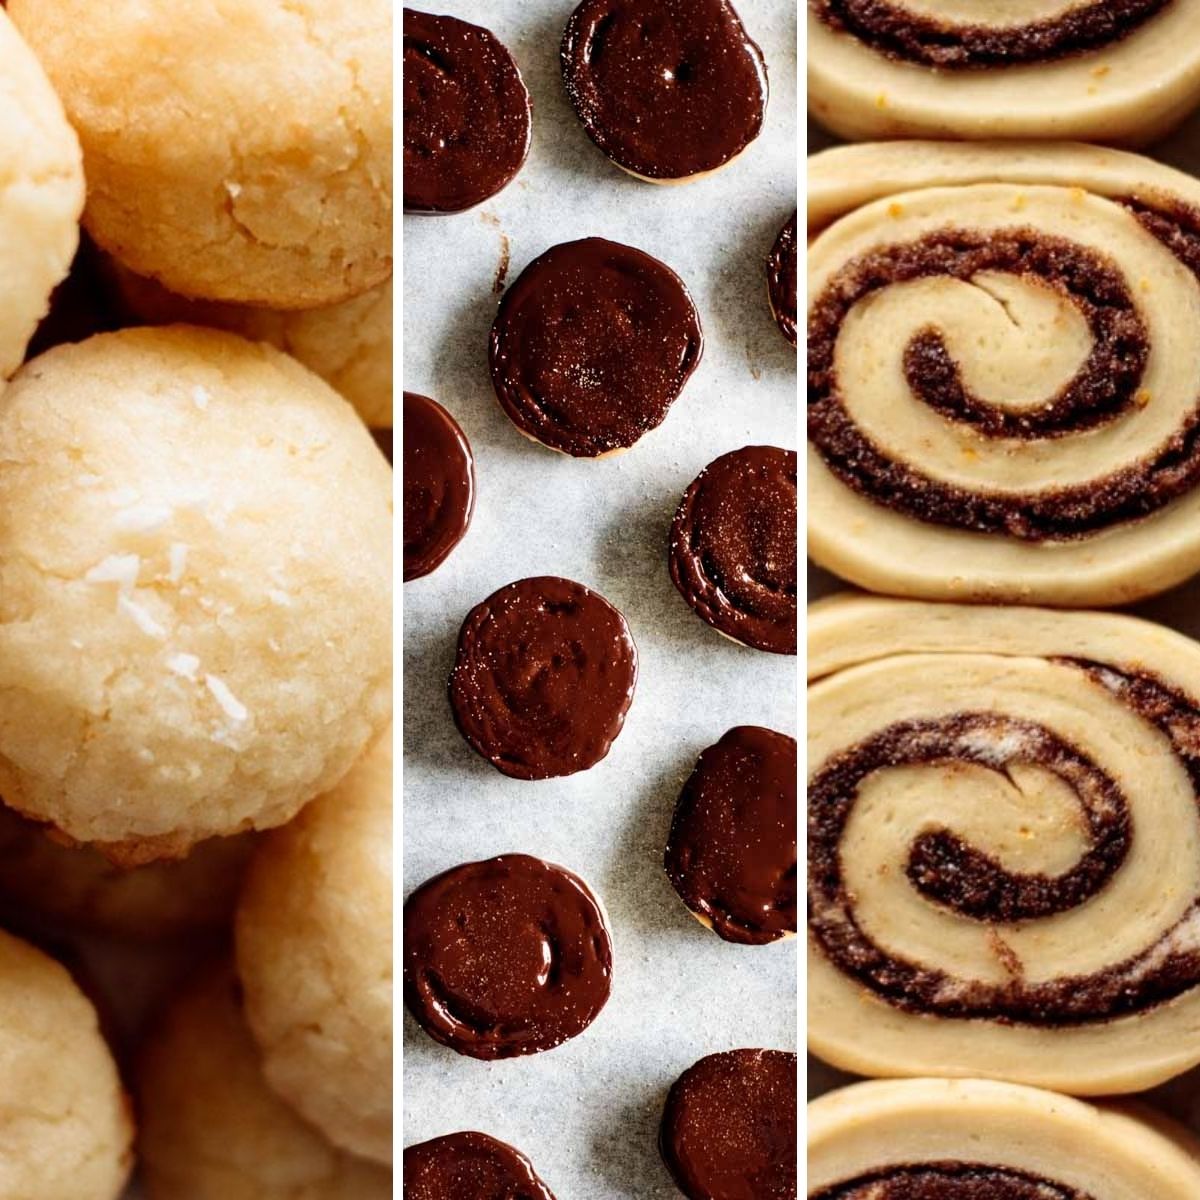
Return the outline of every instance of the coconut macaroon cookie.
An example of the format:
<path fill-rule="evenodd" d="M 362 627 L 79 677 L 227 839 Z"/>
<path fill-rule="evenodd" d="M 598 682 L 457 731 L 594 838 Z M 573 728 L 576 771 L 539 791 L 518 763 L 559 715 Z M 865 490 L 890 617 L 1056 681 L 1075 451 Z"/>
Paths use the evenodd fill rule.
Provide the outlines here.
<path fill-rule="evenodd" d="M 211 969 L 191 983 L 168 1008 L 144 1046 L 138 1070 L 140 1172 L 149 1200 L 386 1200 L 392 1196 L 392 1174 L 387 1168 L 355 1157 L 329 1144 L 275 1094 L 263 1077 L 256 1046 L 242 1016 L 239 989 L 231 969 L 223 966 Z"/>
<path fill-rule="evenodd" d="M 333 304 L 384 282 L 391 274 L 392 174 L 392 6 L 385 0 L 330 5 L 313 0 L 248 0 L 233 7 L 159 0 L 111 0 L 99 9 L 89 0 L 9 0 L 8 13 L 44 65 L 82 142 L 88 190 L 85 226 L 99 245 L 130 268 L 184 295 L 285 308 Z"/>
<path fill-rule="evenodd" d="M 608 1000 L 612 975 L 612 945 L 604 909 L 582 878 L 564 868 L 527 855 L 510 854 L 454 867 L 425 882 L 406 901 L 404 913 L 404 1001 L 416 1021 L 431 1037 L 461 1054 L 490 1061 L 546 1051 L 585 1031 Z"/>
<path fill-rule="evenodd" d="M 403 1156 L 404 1200 L 554 1200 L 554 1196 L 536 1173 L 529 1159 L 514 1147 L 480 1132 L 464 1131 L 446 1135 L 406 1147 Z"/>
<path fill-rule="evenodd" d="M 665 868 L 673 886 L 693 914 L 725 940 L 748 944 L 766 944 L 797 932 L 796 895 L 797 855 L 796 845 L 797 783 L 796 741 L 791 737 L 757 726 L 737 726 L 703 751 L 677 802 L 665 855 Z"/>
<path fill-rule="evenodd" d="M 662 262 L 635 248 L 595 237 L 554 246 L 532 261 L 505 293 L 490 334 L 489 361 L 494 388 L 501 407 L 524 435 L 552 449 L 577 457 L 596 457 L 625 450 L 662 422 L 702 357 L 703 339 L 698 312 L 683 281 Z"/>
<path fill-rule="evenodd" d="M 307 369 L 272 348 L 216 331 L 170 327 L 121 331 L 53 350 L 23 367 L 0 398 L 0 795 L 16 810 L 129 862 L 180 854 L 205 837 L 282 824 L 316 795 L 333 787 L 390 719 L 391 549 L 390 470 L 352 408 Z"/>
<path fill-rule="evenodd" d="M 797 307 L 798 273 L 796 234 L 797 215 L 795 211 L 779 232 L 767 261 L 768 296 L 772 314 L 782 334 L 793 346 L 797 345 Z"/>
<path fill-rule="evenodd" d="M 505 775 L 528 780 L 564 776 L 588 769 L 605 757 L 621 730 L 635 691 L 638 663 L 636 646 L 624 616 L 602 597 L 579 583 L 556 577 L 535 577 L 508 584 L 471 610 L 460 629 L 455 666 L 449 680 L 449 696 L 456 724 L 469 745 Z"/>
<path fill-rule="evenodd" d="M 760 1049 L 738 1049 L 705 1056 L 685 1071 L 670 1089 L 661 1121 L 659 1144 L 662 1157 L 681 1192 L 690 1200 L 790 1200 L 797 1195 L 797 1059 L 795 1053 Z"/>
<path fill-rule="evenodd" d="M 967 0 L 808 0 L 808 81 L 810 110 L 817 119 L 847 140 L 915 136 L 967 138 L 1068 138 L 1142 145 L 1162 137 L 1200 102 L 1200 47 L 1194 35 L 1200 18 L 1200 0 L 1020 0 L 986 5 Z"/>
<path fill-rule="evenodd" d="M 732 640 L 757 649 L 784 654 L 796 653 L 796 576 L 797 462 L 795 452 L 769 446 L 750 446 L 726 454 L 710 463 L 686 490 L 673 522 L 668 543 L 669 570 L 677 589 L 701 619 Z"/>
<path fill-rule="evenodd" d="M 246 1014 L 261 1051 L 265 1078 L 285 1100 L 333 1143 L 359 1155 L 390 1164 L 392 1153 L 392 918 L 391 896 L 392 766 L 391 735 L 388 730 L 334 790 L 308 805 L 294 821 L 268 835 L 255 857 L 239 904 L 236 926 L 237 965 L 244 990 Z"/>
<path fill-rule="evenodd" d="M 1200 1193 L 1200 1148 L 1188 1131 L 1147 1110 L 1098 1107 L 1037 1089 L 984 1080 L 923 1079 L 861 1083 L 834 1091 L 807 1105 L 808 1197 L 812 1200 L 912 1200 L 917 1197 L 982 1200 L 1190 1200 Z"/>
<path fill-rule="evenodd" d="M 485 28 L 448 16 L 403 9 L 404 54 L 404 207 L 406 212 L 451 213 L 469 209 L 507 187 L 525 162 L 531 141 L 531 101 L 515 61 L 501 42 Z"/>
<path fill-rule="evenodd" d="M 759 47 L 751 39 L 729 0 L 583 0 L 572 14 L 563 37 L 560 55 L 566 92 L 588 136 L 618 167 L 653 183 L 685 182 L 722 168 L 745 149 L 761 132 L 768 96 L 767 70 Z"/>
<path fill-rule="evenodd" d="M 0 181 L 0 279 L 4 280 L 0 303 L 0 381 L 12 374 L 23 361 L 27 344 L 48 310 L 51 292 L 67 274 L 79 240 L 78 224 L 85 197 L 80 144 L 42 67 L 12 25 L 9 15 L 0 7 Z"/>
<path fill-rule="evenodd" d="M 132 1125 L 115 1064 L 99 1030 L 95 1010 L 60 964 L 16 937 L 0 932 L 0 1110 L 4 1115 L 0 1149 L 0 1195 L 15 1200 L 115 1200 L 122 1194 L 132 1161 Z"/>

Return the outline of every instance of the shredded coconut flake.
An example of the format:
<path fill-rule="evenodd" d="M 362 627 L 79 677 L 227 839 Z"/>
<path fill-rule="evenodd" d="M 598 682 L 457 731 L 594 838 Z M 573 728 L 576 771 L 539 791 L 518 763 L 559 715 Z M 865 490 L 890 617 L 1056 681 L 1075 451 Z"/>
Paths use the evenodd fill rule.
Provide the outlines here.
<path fill-rule="evenodd" d="M 173 514 L 173 510 L 169 505 L 148 503 L 132 505 L 124 508 L 118 513 L 115 523 L 118 529 L 135 532 L 148 532 L 160 528 L 169 521 Z"/>
<path fill-rule="evenodd" d="M 166 663 L 169 670 L 175 674 L 191 680 L 196 679 L 200 661 L 197 656 L 182 652 L 176 652 L 168 656 Z"/>
<path fill-rule="evenodd" d="M 109 556 L 88 571 L 84 576 L 85 582 L 96 583 L 117 583 L 123 592 L 131 591 L 137 583 L 141 565 L 140 555 L 135 554 L 118 554 Z"/>
<path fill-rule="evenodd" d="M 160 639 L 166 638 L 166 630 L 145 608 L 129 598 L 126 594 L 121 594 L 118 598 L 118 609 L 133 619 L 140 629 L 148 635 Z"/>
<path fill-rule="evenodd" d="M 290 595 L 282 589 L 272 588 L 267 591 L 268 597 L 273 604 L 283 607 L 289 607 L 291 603 Z"/>
<path fill-rule="evenodd" d="M 231 720 L 238 722 L 243 722 L 249 717 L 249 711 L 236 697 L 224 682 L 220 678 L 210 674 L 205 674 L 205 684 L 217 703 Z"/>
<path fill-rule="evenodd" d="M 193 388 L 191 393 L 192 399 L 197 408 L 202 410 L 206 410 L 211 399 L 211 394 L 207 389 L 198 385 Z"/>
<path fill-rule="evenodd" d="M 180 582 L 185 572 L 189 548 L 185 543 L 174 542 L 169 549 L 169 569 L 168 578 L 169 582 L 176 584 Z"/>

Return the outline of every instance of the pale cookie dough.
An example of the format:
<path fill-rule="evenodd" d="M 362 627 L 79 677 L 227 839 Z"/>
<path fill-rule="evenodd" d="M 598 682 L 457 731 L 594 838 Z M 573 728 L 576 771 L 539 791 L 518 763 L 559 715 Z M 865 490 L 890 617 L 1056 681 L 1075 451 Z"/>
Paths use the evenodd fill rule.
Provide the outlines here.
<path fill-rule="evenodd" d="M 334 786 L 391 718 L 391 472 L 353 409 L 307 369 L 270 347 L 214 331 L 178 326 L 120 331 L 54 349 L 23 368 L 0 399 L 0 794 L 10 806 L 126 863 L 178 855 L 206 837 L 283 824 L 311 799 Z"/>
<path fill-rule="evenodd" d="M 122 306 L 139 320 L 153 325 L 184 323 L 225 329 L 256 341 L 266 341 L 291 355 L 321 377 L 353 404 L 366 424 L 376 429 L 393 427 L 393 286 L 391 280 L 339 304 L 308 310 L 279 310 L 192 300 L 173 294 L 153 280 L 138 276 L 109 259 L 110 276 Z"/>
<path fill-rule="evenodd" d="M 0 381 L 9 376 L 20 366 L 28 343 L 42 317 L 47 313 L 52 290 L 67 274 L 78 243 L 78 225 L 84 202 L 82 158 L 78 140 L 41 66 L 19 36 L 4 9 L 0 7 Z"/>
<path fill-rule="evenodd" d="M 1163 136 L 1200 102 L 1200 0 L 988 0 L 808 0 L 808 91 L 810 112 L 821 123 L 849 140 L 914 136 L 967 138 L 1069 138 L 1142 146 Z"/>
<path fill-rule="evenodd" d="M 384 282 L 392 272 L 392 6 L 385 0 L 332 4 L 311 0 L 219 0 L 207 3 L 144 0 L 9 0 L 8 11 L 46 68 L 82 141 L 88 191 L 85 225 L 98 244 L 133 270 L 185 295 L 272 307 L 303 308 L 335 303 Z"/>
<path fill-rule="evenodd" d="M 1079 145 L 896 143 L 839 148 L 816 156 L 809 162 L 809 552 L 818 563 L 873 591 L 922 597 L 1077 606 L 1123 604 L 1168 588 L 1200 570 L 1200 181 L 1139 156 Z"/>
<path fill-rule="evenodd" d="M 809 615 L 808 774 L 809 1045 L 816 1054 L 842 1069 L 874 1076 L 934 1075 L 999 1077 L 1085 1096 L 1146 1090 L 1200 1062 L 1200 704 L 1200 645 L 1169 629 L 1128 616 L 1092 612 L 940 605 L 843 595 L 813 606 Z"/>
<path fill-rule="evenodd" d="M 91 847 L 62 845 L 38 826 L 5 808 L 0 808 L 0 914 L 8 925 L 45 924 L 74 931 L 82 929 L 129 941 L 160 941 L 183 936 L 213 934 L 229 929 L 244 870 L 254 849 L 254 834 L 209 839 L 195 846 L 186 859 L 129 869 L 116 866 Z"/>
<path fill-rule="evenodd" d="M 809 1200 L 903 1200 L 915 1196 L 955 1196 L 980 1200 L 1193 1200 L 1200 1192 L 1200 1147 L 1187 1131 L 1146 1110 L 1096 1106 L 1036 1089 L 982 1080 L 925 1079 L 861 1083 L 832 1092 L 807 1105 Z"/>
<path fill-rule="evenodd" d="M 115 1200 L 122 1192 L 131 1164 L 132 1123 L 113 1059 L 100 1033 L 95 1010 L 61 965 L 18 938 L 0 932 L 0 1196 L 7 1200 Z"/>
<path fill-rule="evenodd" d="M 253 1039 L 245 1025 L 232 971 L 221 967 L 199 978 L 171 1005 L 143 1052 L 139 1070 L 140 1167 L 149 1200 L 386 1200 L 392 1196 L 391 1171 L 347 1154 L 330 1145 L 277 1097 L 264 1080 Z"/>
<path fill-rule="evenodd" d="M 237 913 L 236 934 L 238 967 L 245 991 L 247 1017 L 262 1050 L 266 1080 L 300 1113 L 337 1145 L 362 1156 L 390 1164 L 392 1155 L 392 754 L 389 730 L 335 790 L 310 804 L 292 823 L 270 835 L 254 859 Z"/>

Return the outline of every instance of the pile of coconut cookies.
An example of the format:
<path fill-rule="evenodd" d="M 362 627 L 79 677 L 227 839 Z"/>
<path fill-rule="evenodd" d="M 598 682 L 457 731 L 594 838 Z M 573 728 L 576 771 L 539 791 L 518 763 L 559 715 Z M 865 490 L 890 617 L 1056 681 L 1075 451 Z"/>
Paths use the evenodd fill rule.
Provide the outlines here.
<path fill-rule="evenodd" d="M 480 361 L 489 369 L 496 402 L 534 454 L 552 451 L 581 460 L 654 451 L 642 444 L 681 407 L 690 377 L 704 371 L 705 321 L 686 283 L 669 265 L 634 246 L 587 237 L 545 248 L 503 292 Z M 579 873 L 520 850 L 453 866 L 418 886 L 404 906 L 404 997 L 423 1032 L 468 1059 L 491 1060 L 543 1053 L 587 1031 L 608 1000 L 619 961 L 605 904 Z M 761 52 L 729 0 L 584 0 L 569 16 L 558 48 L 564 90 L 586 136 L 617 167 L 650 184 L 682 184 L 727 167 L 758 138 L 766 118 L 769 72 Z M 641 664 L 627 615 L 582 581 L 542 575 L 509 582 L 463 614 L 445 713 L 471 748 L 498 771 L 515 780 L 559 779 L 591 768 L 614 749 L 635 696 Z M 771 728 L 734 726 L 702 753 L 680 795 L 663 858 L 666 875 L 691 914 L 725 941 L 763 947 L 796 934 L 796 742 Z M 796 654 L 796 454 L 781 447 L 735 446 L 705 467 L 680 500 L 674 522 L 662 529 L 662 564 L 684 600 L 711 629 L 753 652 Z M 491 31 L 459 19 L 404 10 L 405 212 L 444 218 L 448 246 L 453 244 L 453 219 L 510 184 L 524 165 L 535 115 L 515 58 Z M 783 1200 L 796 1195 L 797 1057 L 780 1050 L 747 1048 L 708 1054 L 682 1073 L 666 1099 L 659 1136 L 662 1160 L 681 1193 L 693 1200 Z M 415 588 L 453 554 L 469 555 L 477 473 L 487 472 L 443 398 L 404 392 L 404 580 Z M 405 1200 L 554 1199 L 523 1152 L 480 1130 L 458 1130 L 405 1148 Z M 762 317 L 796 345 L 796 221 L 784 211 L 776 244 L 762 247 Z M 475 1078 L 464 1064 L 462 1088 Z"/>
<path fill-rule="evenodd" d="M 392 10 L 387 1 L 246 0 L 215 4 L 152 0 L 10 0 L 0 17 L 0 799 L 0 1195 L 6 1200 L 118 1200 L 135 1170 L 148 1200 L 367 1200 L 391 1194 L 391 469 L 391 438 Z M 171 998 L 141 1021 L 166 979 Z"/>

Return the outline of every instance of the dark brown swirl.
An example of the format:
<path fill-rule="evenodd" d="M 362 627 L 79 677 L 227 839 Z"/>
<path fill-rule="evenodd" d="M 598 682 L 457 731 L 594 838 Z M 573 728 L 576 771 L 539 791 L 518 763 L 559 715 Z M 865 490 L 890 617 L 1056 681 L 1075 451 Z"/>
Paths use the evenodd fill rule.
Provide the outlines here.
<path fill-rule="evenodd" d="M 1025 23 L 1002 26 L 957 23 L 915 12 L 888 0 L 809 0 L 811 10 L 830 28 L 850 34 L 873 49 L 893 59 L 941 69 L 991 68 L 1050 62 L 1067 56 L 1110 48 L 1124 40 L 1169 6 L 1173 0 L 1084 0 L 1055 15 Z"/>
<path fill-rule="evenodd" d="M 480 1132 L 464 1131 L 442 1136 L 405 1148 L 403 1158 L 403 1200 L 554 1200 L 554 1196 L 537 1175 L 528 1158 L 514 1147 Z"/>
<path fill-rule="evenodd" d="M 797 215 L 795 211 L 779 232 L 767 262 L 768 288 L 771 308 L 777 324 L 784 336 L 793 346 L 797 346 L 797 306 L 798 272 L 796 234 Z"/>
<path fill-rule="evenodd" d="M 1010 1167 L 970 1162 L 941 1161 L 920 1164 L 891 1166 L 823 1189 L 810 1196 L 809 1200 L 1094 1200 L 1090 1195 L 1074 1187 Z"/>

